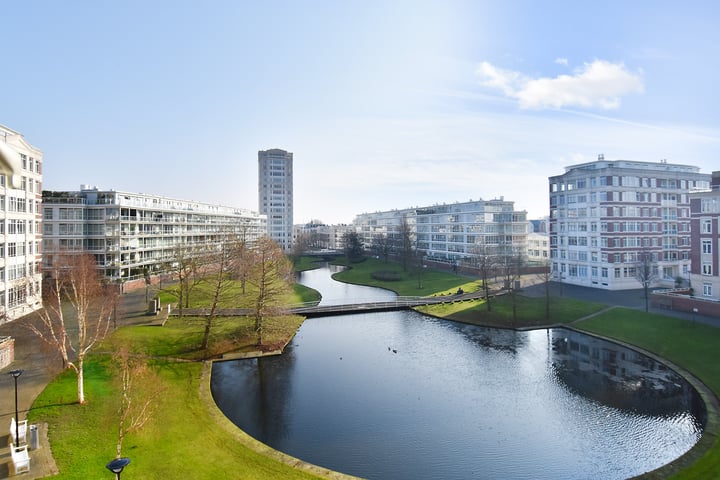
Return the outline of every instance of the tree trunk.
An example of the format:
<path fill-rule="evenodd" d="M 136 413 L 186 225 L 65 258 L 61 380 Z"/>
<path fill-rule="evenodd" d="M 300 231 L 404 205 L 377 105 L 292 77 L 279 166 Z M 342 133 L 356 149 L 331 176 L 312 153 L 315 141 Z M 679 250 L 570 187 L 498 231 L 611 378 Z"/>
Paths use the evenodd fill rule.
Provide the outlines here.
<path fill-rule="evenodd" d="M 85 403 L 84 388 L 84 361 L 82 357 L 78 358 L 77 377 L 77 381 L 78 401 L 81 405 Z"/>

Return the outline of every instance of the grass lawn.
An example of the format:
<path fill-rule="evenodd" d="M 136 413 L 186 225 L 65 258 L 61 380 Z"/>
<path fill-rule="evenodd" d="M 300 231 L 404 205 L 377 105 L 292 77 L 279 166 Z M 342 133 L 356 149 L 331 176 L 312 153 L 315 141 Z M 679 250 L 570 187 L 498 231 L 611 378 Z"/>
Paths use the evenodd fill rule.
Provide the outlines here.
<path fill-rule="evenodd" d="M 416 267 L 410 267 L 407 272 L 403 271 L 401 265 L 372 258 L 369 258 L 362 262 L 349 264 L 350 268 L 332 275 L 334 279 L 349 283 L 373 286 L 391 290 L 402 296 L 426 296 L 455 293 L 460 286 L 466 292 L 476 291 L 480 285 L 478 281 L 471 280 L 467 277 L 448 272 L 431 269 L 422 269 L 420 273 Z M 388 281 L 373 279 L 372 274 L 377 272 L 390 273 L 396 275 L 400 280 Z"/>
<path fill-rule="evenodd" d="M 715 392 L 720 392 L 720 329 L 671 317 L 626 309 L 616 309 L 578 323 L 574 326 L 586 331 L 621 340 L 652 352 L 691 372 Z M 713 446 L 698 461 L 671 477 L 677 479 L 703 479 L 720 478 L 720 446 L 715 433 L 704 436 L 704 441 Z M 719 419 L 709 419 L 716 424 Z"/>
<path fill-rule="evenodd" d="M 123 445 L 123 455 L 132 459 L 123 477 L 150 480 L 160 480 L 185 478 L 212 480 L 226 478 L 261 479 L 310 479 L 315 477 L 251 450 L 228 431 L 219 427 L 199 395 L 202 364 L 156 361 L 152 363 L 164 393 L 156 402 L 152 419 L 142 430 L 128 435 Z M 31 422 L 48 421 L 51 445 L 60 473 L 57 479 L 108 479 L 110 474 L 104 465 L 115 457 L 119 389 L 110 373 L 108 357 L 95 356 L 86 366 L 86 390 L 88 401 L 86 405 L 76 405 L 75 377 L 67 371 L 49 385 L 36 401 L 29 415 Z"/>
<path fill-rule="evenodd" d="M 517 320 L 513 323 L 512 308 L 512 300 L 509 294 L 493 298 L 491 305 L 492 310 L 488 313 L 486 301 L 482 300 L 476 300 L 435 305 L 417 308 L 417 310 L 427 314 L 461 322 L 505 328 L 512 327 L 537 327 L 561 323 L 567 323 L 599 311 L 608 305 L 583 302 L 567 298 L 551 298 L 550 315 L 550 321 L 545 321 L 545 299 L 520 295 L 516 295 L 516 310 Z"/>

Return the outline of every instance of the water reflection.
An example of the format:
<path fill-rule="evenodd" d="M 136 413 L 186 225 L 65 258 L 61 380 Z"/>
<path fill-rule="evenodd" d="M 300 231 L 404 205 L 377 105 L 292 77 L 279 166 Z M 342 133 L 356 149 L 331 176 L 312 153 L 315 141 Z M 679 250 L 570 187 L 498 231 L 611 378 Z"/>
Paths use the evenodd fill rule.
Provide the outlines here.
<path fill-rule="evenodd" d="M 558 377 L 576 392 L 609 406 L 654 415 L 671 415 L 678 411 L 689 410 L 694 412 L 703 426 L 705 421 L 705 407 L 693 388 L 680 376 L 664 365 L 638 352 L 607 341 L 565 329 L 552 330 L 552 358 Z"/>

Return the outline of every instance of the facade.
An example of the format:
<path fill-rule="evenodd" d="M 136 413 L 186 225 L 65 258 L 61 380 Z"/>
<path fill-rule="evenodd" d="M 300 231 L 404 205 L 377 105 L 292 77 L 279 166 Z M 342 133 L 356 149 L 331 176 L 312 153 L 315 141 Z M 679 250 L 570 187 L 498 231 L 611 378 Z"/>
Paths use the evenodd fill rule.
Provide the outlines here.
<path fill-rule="evenodd" d="M 170 272 L 179 247 L 193 248 L 214 245 L 229 237 L 241 236 L 250 243 L 266 233 L 265 216 L 242 209 L 144 194 L 100 189 L 83 185 L 79 191 L 43 192 L 43 266 L 47 269 L 52 267 L 55 256 L 72 252 L 86 252 L 94 255 L 98 265 L 106 278 L 112 281 L 123 282 L 144 278 L 145 271 L 151 275 Z"/>
<path fill-rule="evenodd" d="M 380 235 L 397 242 L 401 233 L 403 221 L 407 226 L 416 249 L 423 252 L 428 260 L 456 265 L 473 265 L 477 257 L 484 255 L 517 255 L 526 257 L 528 225 L 526 212 L 514 210 L 514 202 L 501 199 L 481 200 L 458 203 L 363 214 L 357 216 L 354 223 L 366 247 L 372 244 L 374 238 Z"/>
<path fill-rule="evenodd" d="M 20 133 L 0 125 L 0 323 L 13 320 L 42 307 L 41 242 L 42 238 L 41 229 L 42 152 L 28 143 Z"/>
<path fill-rule="evenodd" d="M 295 236 L 300 235 L 305 235 L 309 237 L 309 248 L 316 250 L 344 250 L 344 238 L 345 234 L 351 231 L 355 231 L 354 226 L 345 224 L 337 225 L 331 225 L 316 223 L 309 223 L 295 226 Z"/>
<path fill-rule="evenodd" d="M 528 235 L 527 245 L 528 243 L 527 256 L 529 262 L 538 263 L 544 263 L 549 261 L 549 235 L 545 233 L 530 232 Z"/>
<path fill-rule="evenodd" d="M 712 175 L 711 188 L 705 191 L 691 194 L 691 228 L 692 262 L 690 278 L 694 296 L 701 299 L 720 301 L 720 171 L 714 171 Z"/>
<path fill-rule="evenodd" d="M 566 167 L 565 174 L 549 177 L 550 227 L 550 256 L 555 280 L 572 284 L 613 290 L 636 289 L 643 285 L 635 278 L 641 257 L 649 254 L 657 280 L 652 286 L 672 286 L 679 280 L 688 279 L 690 264 L 690 191 L 709 188 L 710 175 L 699 173 L 698 167 L 684 165 L 620 160 L 606 161 L 602 154 L 597 161 Z"/>
<path fill-rule="evenodd" d="M 266 215 L 268 236 L 278 244 L 284 251 L 288 251 L 292 248 L 293 232 L 293 153 L 278 149 L 272 149 L 258 152 L 259 194 L 258 204 L 260 213 Z"/>

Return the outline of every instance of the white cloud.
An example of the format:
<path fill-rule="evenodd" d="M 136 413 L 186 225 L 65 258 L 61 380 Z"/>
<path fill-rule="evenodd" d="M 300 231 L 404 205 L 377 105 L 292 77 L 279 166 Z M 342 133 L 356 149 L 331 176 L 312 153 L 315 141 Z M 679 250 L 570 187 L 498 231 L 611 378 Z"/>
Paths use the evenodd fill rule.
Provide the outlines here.
<path fill-rule="evenodd" d="M 560 57 L 555 60 L 556 65 L 557 64 L 568 66 L 569 65 L 568 60 L 567 58 Z"/>
<path fill-rule="evenodd" d="M 596 60 L 574 71 L 572 75 L 560 75 L 554 78 L 542 77 L 533 79 L 515 71 L 501 69 L 487 62 L 482 62 L 475 72 L 481 79 L 481 84 L 487 87 L 499 89 L 507 96 L 518 100 L 520 107 L 526 109 L 560 108 L 567 107 L 599 108 L 604 110 L 617 109 L 621 103 L 621 97 L 633 93 L 641 93 L 645 90 L 641 74 L 629 72 L 622 63 L 614 63 L 601 60 Z"/>

